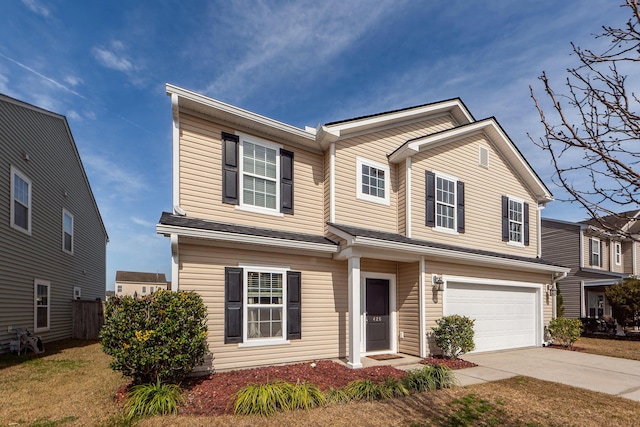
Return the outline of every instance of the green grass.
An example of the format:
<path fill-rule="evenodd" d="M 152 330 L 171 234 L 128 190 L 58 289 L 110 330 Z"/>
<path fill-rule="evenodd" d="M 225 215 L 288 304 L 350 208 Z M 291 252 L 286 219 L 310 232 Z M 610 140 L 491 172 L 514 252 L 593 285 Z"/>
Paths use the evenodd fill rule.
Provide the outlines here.
<path fill-rule="evenodd" d="M 484 426 L 497 426 L 502 425 L 502 417 L 503 413 L 502 409 L 485 399 L 479 398 L 473 394 L 468 394 L 460 398 L 453 400 L 450 405 L 454 407 L 455 412 L 446 419 L 446 424 L 453 427 L 464 427 L 478 425 L 481 421 Z"/>

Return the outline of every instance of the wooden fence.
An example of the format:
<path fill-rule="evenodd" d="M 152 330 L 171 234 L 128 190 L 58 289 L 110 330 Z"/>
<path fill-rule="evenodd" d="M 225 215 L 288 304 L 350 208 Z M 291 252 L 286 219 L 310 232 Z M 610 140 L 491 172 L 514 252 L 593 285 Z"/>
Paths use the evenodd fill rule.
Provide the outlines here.
<path fill-rule="evenodd" d="M 104 316 L 103 301 L 79 300 L 73 300 L 72 311 L 73 309 L 73 323 L 72 338 L 76 339 L 95 340 L 99 338 L 99 333 L 104 321 Z"/>

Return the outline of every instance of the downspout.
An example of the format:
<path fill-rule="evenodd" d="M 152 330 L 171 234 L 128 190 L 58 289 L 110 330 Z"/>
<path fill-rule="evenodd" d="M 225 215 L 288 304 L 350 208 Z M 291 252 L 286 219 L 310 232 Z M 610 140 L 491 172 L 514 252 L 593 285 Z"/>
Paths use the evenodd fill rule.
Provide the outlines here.
<path fill-rule="evenodd" d="M 182 213 L 180 206 L 180 196 L 179 192 L 180 188 L 179 175 L 180 158 L 179 145 L 179 98 L 176 93 L 171 94 L 172 112 L 172 176 L 173 185 L 172 190 L 173 210 L 174 214 L 178 214 Z"/>
<path fill-rule="evenodd" d="M 420 262 L 420 269 L 419 292 L 419 333 L 420 357 L 423 358 L 427 357 L 426 346 L 426 332 L 425 323 L 426 319 L 425 294 L 425 272 L 426 268 L 425 263 L 425 257 L 421 255 Z"/>
<path fill-rule="evenodd" d="M 411 216 L 412 212 L 411 207 L 412 206 L 411 199 L 411 179 L 412 161 L 412 157 L 410 156 L 406 158 L 405 189 L 405 229 L 406 237 L 411 238 Z"/>
<path fill-rule="evenodd" d="M 638 242 L 634 241 L 632 241 L 632 274 L 635 276 L 639 275 L 638 274 L 638 270 L 637 263 L 638 265 L 637 254 L 637 246 Z"/>
<path fill-rule="evenodd" d="M 329 179 L 330 191 L 329 199 L 330 207 L 330 216 L 329 220 L 331 223 L 335 223 L 335 154 L 336 156 L 335 147 L 335 142 L 331 142 L 330 147 L 330 175 Z"/>
<path fill-rule="evenodd" d="M 537 227 L 537 256 L 538 258 L 542 258 L 542 240 L 541 233 L 542 235 L 541 218 L 541 212 L 545 207 L 546 206 L 542 204 L 538 204 L 538 209 L 536 221 Z"/>
<path fill-rule="evenodd" d="M 172 267 L 171 272 L 172 284 L 171 289 L 174 293 L 179 290 L 179 248 L 178 241 L 179 239 L 177 234 L 173 233 L 170 235 L 171 243 Z"/>

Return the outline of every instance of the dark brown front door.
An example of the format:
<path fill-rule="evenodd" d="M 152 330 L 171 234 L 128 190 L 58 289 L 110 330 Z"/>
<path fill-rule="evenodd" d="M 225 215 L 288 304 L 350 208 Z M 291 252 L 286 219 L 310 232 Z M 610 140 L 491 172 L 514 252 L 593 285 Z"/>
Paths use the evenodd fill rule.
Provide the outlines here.
<path fill-rule="evenodd" d="M 366 283 L 366 351 L 390 350 L 389 298 L 389 280 L 381 279 L 371 279 L 367 278 Z"/>

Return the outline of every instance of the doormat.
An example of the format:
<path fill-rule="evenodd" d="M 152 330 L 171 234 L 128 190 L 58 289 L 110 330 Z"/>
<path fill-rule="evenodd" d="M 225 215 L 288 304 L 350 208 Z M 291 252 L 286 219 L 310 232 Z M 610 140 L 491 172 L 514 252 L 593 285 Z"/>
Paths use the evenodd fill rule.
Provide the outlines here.
<path fill-rule="evenodd" d="M 369 358 L 379 361 L 380 361 L 399 359 L 403 357 L 396 354 L 380 354 L 382 355 L 378 355 L 366 356 Z"/>

